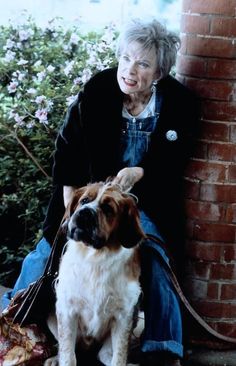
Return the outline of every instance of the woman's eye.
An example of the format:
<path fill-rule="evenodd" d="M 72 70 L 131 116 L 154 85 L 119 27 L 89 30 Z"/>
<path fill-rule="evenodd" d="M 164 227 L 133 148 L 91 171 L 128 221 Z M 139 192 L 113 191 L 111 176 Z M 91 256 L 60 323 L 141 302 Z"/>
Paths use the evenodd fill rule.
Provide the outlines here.
<path fill-rule="evenodd" d="M 89 197 L 85 197 L 80 200 L 80 204 L 83 205 L 89 202 L 90 201 Z"/>
<path fill-rule="evenodd" d="M 139 65 L 144 68 L 150 67 L 149 66 L 147 63 L 143 62 L 139 62 Z"/>
<path fill-rule="evenodd" d="M 122 58 L 124 61 L 129 61 L 129 57 L 125 55 L 123 55 Z"/>

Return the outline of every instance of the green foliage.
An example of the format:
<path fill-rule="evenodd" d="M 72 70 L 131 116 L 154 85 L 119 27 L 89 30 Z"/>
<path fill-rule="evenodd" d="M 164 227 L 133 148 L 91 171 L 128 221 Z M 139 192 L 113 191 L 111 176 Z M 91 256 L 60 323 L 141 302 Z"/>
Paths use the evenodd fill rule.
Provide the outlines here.
<path fill-rule="evenodd" d="M 86 81 L 96 72 L 115 64 L 114 50 L 117 32 L 111 25 L 101 32 L 83 34 L 79 28 L 65 29 L 61 26 L 59 18 L 52 20 L 44 30 L 36 25 L 33 19 L 29 17 L 24 23 L 16 25 L 0 26 L 0 166 L 0 223 L 1 227 L 0 240 L 1 244 L 0 257 L 0 283 L 10 287 L 13 283 L 23 257 L 30 251 L 41 234 L 42 225 L 45 215 L 51 191 L 51 172 L 55 138 L 69 104 L 74 100 L 77 94 Z"/>

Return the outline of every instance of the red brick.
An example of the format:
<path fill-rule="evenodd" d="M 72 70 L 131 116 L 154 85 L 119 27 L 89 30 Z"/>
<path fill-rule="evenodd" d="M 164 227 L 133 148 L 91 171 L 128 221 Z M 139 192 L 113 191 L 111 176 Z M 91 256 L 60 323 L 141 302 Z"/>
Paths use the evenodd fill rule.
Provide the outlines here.
<path fill-rule="evenodd" d="M 191 238 L 193 237 L 194 221 L 189 219 L 190 218 L 186 218 L 186 236 L 187 238 Z"/>
<path fill-rule="evenodd" d="M 228 169 L 228 176 L 229 182 L 231 182 L 235 183 L 236 181 L 236 165 L 230 165 Z"/>
<path fill-rule="evenodd" d="M 216 323 L 217 327 L 216 329 L 218 332 L 227 336 L 236 338 L 236 322 L 229 321 L 231 322 L 222 322 L 224 321 L 218 322 Z"/>
<path fill-rule="evenodd" d="M 185 284 L 186 292 L 187 295 L 193 299 L 205 299 L 207 296 L 207 292 L 208 288 L 207 281 L 200 280 L 198 279 L 188 278 Z"/>
<path fill-rule="evenodd" d="M 219 202 L 235 202 L 236 198 L 236 184 L 235 186 L 224 184 L 225 185 L 214 184 L 204 183 L 204 181 L 201 185 L 200 190 L 200 200 L 206 201 Z"/>
<path fill-rule="evenodd" d="M 190 164 L 188 166 L 186 170 L 186 176 L 193 178 L 202 180 L 210 182 L 224 182 L 226 179 L 226 166 L 223 164 L 211 163 L 211 162 L 196 160 L 192 160 Z"/>
<path fill-rule="evenodd" d="M 199 300 L 193 302 L 195 309 L 203 316 L 205 316 L 211 318 L 217 318 L 222 319 L 220 318 L 232 319 L 236 318 L 236 304 L 228 303 L 222 303 L 222 301 L 219 302 L 215 301 L 199 301 Z"/>
<path fill-rule="evenodd" d="M 220 298 L 223 300 L 235 300 L 236 298 L 236 284 L 232 284 L 234 283 L 230 284 L 222 284 L 221 289 L 221 294 Z"/>
<path fill-rule="evenodd" d="M 210 59 L 208 61 L 206 74 L 208 77 L 220 79 L 226 79 L 235 80 L 236 78 L 236 60 Z M 193 76 L 195 76 L 194 73 Z"/>
<path fill-rule="evenodd" d="M 236 55 L 236 43 L 234 43 L 229 39 L 217 38 L 213 38 L 201 36 L 186 35 L 186 53 L 190 55 L 209 57 L 226 58 L 234 58 Z"/>
<path fill-rule="evenodd" d="M 192 276 L 193 278 L 198 279 L 203 279 L 207 280 L 209 279 L 210 269 L 210 264 L 202 261 L 189 261 L 186 266 L 186 268 L 187 274 Z"/>
<path fill-rule="evenodd" d="M 236 248 L 235 243 L 234 245 L 230 245 L 224 246 L 224 252 L 223 250 L 224 256 L 224 260 L 227 262 L 236 261 Z"/>
<path fill-rule="evenodd" d="M 231 130 L 229 125 L 225 123 L 208 121 L 203 120 L 201 124 L 201 138 L 212 142 L 215 141 L 229 142 L 230 132 Z M 205 108 L 207 108 L 206 103 L 207 102 L 204 102 Z"/>
<path fill-rule="evenodd" d="M 209 143 L 208 146 L 208 157 L 210 160 L 223 161 L 231 162 L 232 161 L 236 161 L 236 145 L 232 144 L 220 143 L 213 142 L 215 143 Z"/>
<path fill-rule="evenodd" d="M 221 258 L 222 246 L 218 244 L 212 243 L 203 243 L 196 241 L 189 241 L 188 239 L 186 246 L 186 251 L 189 258 L 200 260 L 207 262 L 219 262 Z"/>
<path fill-rule="evenodd" d="M 182 7 L 183 12 L 197 13 L 202 14 L 218 14 L 231 16 L 235 16 L 235 0 L 226 0 L 228 1 L 220 0 L 199 0 L 195 1 L 191 0 L 183 0 Z"/>
<path fill-rule="evenodd" d="M 190 180 L 187 177 L 184 182 L 184 196 L 187 198 L 191 198 L 196 200 L 199 199 L 200 190 L 200 186 L 199 182 Z"/>
<path fill-rule="evenodd" d="M 184 14 L 183 13 L 181 20 L 181 26 L 180 28 L 181 32 L 185 33 L 204 34 L 202 35 L 209 34 L 210 30 L 210 19 L 207 17 L 203 17 L 198 15 Z"/>
<path fill-rule="evenodd" d="M 216 242 L 220 242 L 231 243 L 235 241 L 235 231 L 236 229 L 234 225 L 227 224 L 221 223 L 209 223 L 199 222 L 194 225 L 193 232 L 193 239 L 202 241 L 211 242 L 215 241 Z"/>
<path fill-rule="evenodd" d="M 208 143 L 204 141 L 197 141 L 196 144 L 194 151 L 194 158 L 207 160 L 208 158 Z"/>
<path fill-rule="evenodd" d="M 230 128 L 230 140 L 232 143 L 236 143 L 236 127 L 235 125 L 231 125 Z"/>
<path fill-rule="evenodd" d="M 226 214 L 225 221 L 229 223 L 236 223 L 236 204 L 230 204 L 232 205 L 228 205 L 226 209 Z"/>
<path fill-rule="evenodd" d="M 186 210 L 187 216 L 193 219 L 200 219 L 204 218 L 204 220 L 215 222 L 220 221 L 224 218 L 225 214 L 225 210 L 223 206 L 221 205 L 207 202 L 203 202 L 191 200 L 186 200 Z"/>
<path fill-rule="evenodd" d="M 236 103 L 234 102 L 214 101 L 209 100 L 205 100 L 202 104 L 202 114 L 204 118 L 204 119 L 208 120 L 219 121 L 236 121 Z"/>
<path fill-rule="evenodd" d="M 211 265 L 210 274 L 210 278 L 216 280 L 234 280 L 236 275 L 236 264 L 226 264 L 216 263 L 212 263 Z"/>
<path fill-rule="evenodd" d="M 210 282 L 208 283 L 207 298 L 210 299 L 215 299 L 215 300 L 219 299 L 219 283 L 215 282 Z"/>
<path fill-rule="evenodd" d="M 181 46 L 179 52 L 179 53 L 184 55 L 186 54 L 187 46 L 187 36 L 183 34 L 182 33 L 181 40 Z"/>
<path fill-rule="evenodd" d="M 207 61 L 206 59 L 199 57 L 192 56 L 186 55 L 179 55 L 177 59 L 177 62 L 176 67 L 177 73 L 187 75 L 199 77 L 202 77 L 206 75 Z"/>
<path fill-rule="evenodd" d="M 210 34 L 214 35 L 214 36 L 233 37 L 235 37 L 236 35 L 236 19 L 234 18 L 213 17 L 212 17 L 211 25 L 211 29 Z"/>
<path fill-rule="evenodd" d="M 218 100 L 229 101 L 233 98 L 234 90 L 234 83 L 230 81 L 221 81 L 217 80 L 217 81 L 206 79 L 202 79 L 186 78 L 186 83 L 188 87 L 196 92 L 202 98 Z"/>
<path fill-rule="evenodd" d="M 230 186 L 230 202 L 236 202 L 236 184 L 234 184 Z"/>

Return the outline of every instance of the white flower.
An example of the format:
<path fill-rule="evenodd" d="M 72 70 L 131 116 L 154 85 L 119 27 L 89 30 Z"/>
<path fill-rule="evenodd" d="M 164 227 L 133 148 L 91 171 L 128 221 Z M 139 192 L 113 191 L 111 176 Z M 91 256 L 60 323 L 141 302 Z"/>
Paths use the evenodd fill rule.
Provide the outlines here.
<path fill-rule="evenodd" d="M 84 69 L 83 72 L 82 77 L 81 75 L 81 80 L 83 84 L 87 82 L 91 77 L 92 76 L 92 72 L 91 70 L 87 68 L 88 69 Z"/>
<path fill-rule="evenodd" d="M 66 66 L 64 70 L 65 75 L 68 76 L 69 76 L 69 75 L 71 72 L 75 63 L 76 62 L 72 61 L 70 62 L 66 62 Z"/>
<path fill-rule="evenodd" d="M 9 62 L 13 61 L 15 57 L 16 53 L 10 50 L 8 50 L 5 55 L 4 60 L 4 61 Z"/>
<path fill-rule="evenodd" d="M 43 61 L 39 60 L 34 63 L 34 67 L 38 67 L 41 66 L 42 62 Z"/>
<path fill-rule="evenodd" d="M 47 110 L 45 109 L 40 109 L 35 112 L 35 117 L 38 118 L 40 123 L 48 124 L 47 115 Z"/>
<path fill-rule="evenodd" d="M 34 121 L 31 121 L 27 123 L 26 126 L 28 129 L 32 129 L 33 128 L 35 124 Z"/>
<path fill-rule="evenodd" d="M 66 98 L 66 102 L 67 106 L 69 106 L 76 100 L 77 96 L 78 95 L 73 95 L 71 96 L 70 96 Z"/>
<path fill-rule="evenodd" d="M 74 79 L 73 82 L 74 85 L 79 85 L 81 83 L 81 79 L 82 78 L 78 77 Z"/>
<path fill-rule="evenodd" d="M 43 104 L 41 103 L 46 102 L 46 96 L 42 95 L 41 96 L 37 96 L 35 100 L 36 103 L 39 104 Z"/>
<path fill-rule="evenodd" d="M 54 72 L 55 68 L 54 66 L 50 65 L 47 67 L 47 71 L 50 73 Z"/>
<path fill-rule="evenodd" d="M 17 62 L 17 65 L 25 65 L 29 62 L 27 60 L 21 59 Z"/>
<path fill-rule="evenodd" d="M 177 140 L 178 136 L 176 131 L 174 130 L 168 130 L 166 133 L 166 137 L 169 141 L 173 141 Z"/>
<path fill-rule="evenodd" d="M 19 37 L 20 41 L 24 41 L 28 40 L 28 39 L 32 34 L 32 30 L 20 30 L 19 33 Z"/>
<path fill-rule="evenodd" d="M 15 42 L 10 39 L 7 39 L 6 44 L 3 48 L 4 50 L 13 48 L 15 46 Z"/>
<path fill-rule="evenodd" d="M 12 74 L 14 78 L 19 79 L 17 80 L 22 81 L 24 79 L 25 75 L 25 73 L 23 73 L 18 70 Z"/>
<path fill-rule="evenodd" d="M 46 74 L 45 71 L 43 71 L 38 73 L 37 74 L 37 80 L 35 81 L 40 82 L 45 78 Z"/>
<path fill-rule="evenodd" d="M 27 91 L 27 93 L 31 95 L 35 95 L 37 92 L 38 91 L 34 88 L 29 88 Z"/>
<path fill-rule="evenodd" d="M 96 53 L 93 51 L 90 53 L 90 56 L 88 60 L 87 61 L 87 65 L 90 66 L 94 65 L 97 59 Z"/>
<path fill-rule="evenodd" d="M 53 101 L 49 100 L 49 102 L 48 100 L 46 104 L 47 108 L 47 111 L 50 111 L 52 106 L 54 105 Z"/>
<path fill-rule="evenodd" d="M 9 119 L 11 119 L 15 117 L 16 113 L 14 110 L 10 110 L 9 114 L 8 115 Z"/>
<path fill-rule="evenodd" d="M 69 43 L 73 45 L 77 45 L 80 39 L 80 38 L 77 34 L 73 33 L 72 33 L 70 38 Z"/>
<path fill-rule="evenodd" d="M 25 118 L 18 115 L 20 114 L 16 113 L 15 112 L 14 119 L 17 123 L 19 125 L 21 125 L 23 122 L 23 118 Z"/>
<path fill-rule="evenodd" d="M 63 50 L 68 53 L 69 50 L 70 52 L 70 47 L 67 45 L 63 45 Z"/>
<path fill-rule="evenodd" d="M 11 81 L 9 85 L 7 87 L 9 93 L 11 94 L 16 92 L 17 88 L 18 84 L 19 85 L 17 81 Z"/>
<path fill-rule="evenodd" d="M 53 107 L 53 102 L 51 100 L 47 100 L 46 97 L 47 96 L 42 95 L 41 96 L 37 96 L 35 99 L 36 104 L 40 105 L 42 109 L 48 112 L 49 110 L 50 112 L 52 105 Z"/>
<path fill-rule="evenodd" d="M 17 48 L 21 50 L 23 47 L 21 42 L 17 42 L 16 44 Z"/>

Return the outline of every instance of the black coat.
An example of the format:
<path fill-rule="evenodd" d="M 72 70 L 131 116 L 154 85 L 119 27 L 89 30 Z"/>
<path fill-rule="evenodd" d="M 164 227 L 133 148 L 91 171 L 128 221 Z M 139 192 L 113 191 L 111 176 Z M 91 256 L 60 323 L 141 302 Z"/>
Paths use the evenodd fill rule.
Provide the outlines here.
<path fill-rule="evenodd" d="M 115 175 L 122 167 L 120 153 L 120 144 L 123 98 L 123 94 L 120 89 L 116 78 L 117 68 L 105 70 L 97 74 L 89 80 L 75 102 L 70 107 L 57 139 L 53 171 L 53 178 L 55 190 L 50 203 L 44 226 L 44 235 L 51 243 L 64 210 L 62 199 L 62 185 L 77 186 L 82 186 L 90 182 L 104 180 L 109 176 Z M 133 190 L 139 199 L 139 205 L 157 224 L 164 238 L 173 250 L 175 257 L 183 257 L 183 223 L 184 214 L 183 209 L 182 180 L 187 161 L 192 152 L 194 138 L 196 134 L 198 123 L 198 102 L 195 96 L 184 86 L 171 76 L 167 76 L 159 82 L 163 100 L 159 118 L 156 128 L 151 137 L 149 149 L 140 165 L 144 168 L 144 176 L 141 181 L 137 183 Z M 178 138 L 174 141 L 167 140 L 166 133 L 170 130 L 175 130 Z"/>

